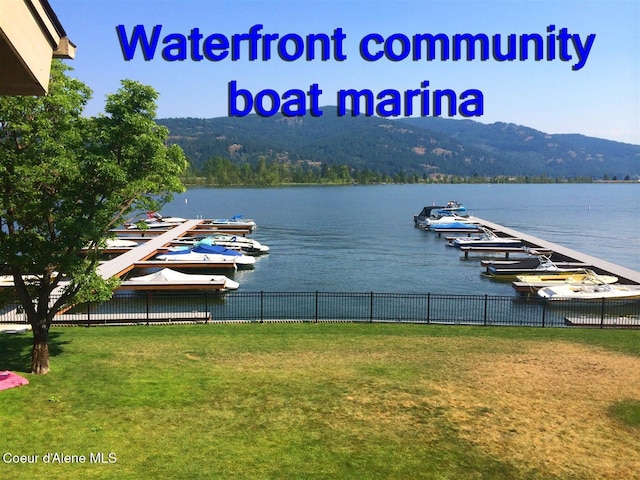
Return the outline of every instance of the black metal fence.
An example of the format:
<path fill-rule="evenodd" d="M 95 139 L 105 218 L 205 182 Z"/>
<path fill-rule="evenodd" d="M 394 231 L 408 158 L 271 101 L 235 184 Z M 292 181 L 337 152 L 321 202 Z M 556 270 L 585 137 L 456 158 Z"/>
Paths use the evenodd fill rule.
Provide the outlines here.
<path fill-rule="evenodd" d="M 236 292 L 224 294 L 209 294 L 147 293 L 117 294 L 107 303 L 79 305 L 55 317 L 54 325 L 87 325 L 172 323 L 184 322 L 383 322 L 493 326 L 520 326 L 543 327 L 577 326 L 603 328 L 640 328 L 640 300 L 634 302 L 604 299 L 590 302 L 580 301 L 561 302 L 545 300 L 537 297 L 473 295 L 377 293 L 319 292 Z M 26 317 L 18 303 L 8 303 L 0 311 L 0 323 L 20 323 L 26 321 Z"/>

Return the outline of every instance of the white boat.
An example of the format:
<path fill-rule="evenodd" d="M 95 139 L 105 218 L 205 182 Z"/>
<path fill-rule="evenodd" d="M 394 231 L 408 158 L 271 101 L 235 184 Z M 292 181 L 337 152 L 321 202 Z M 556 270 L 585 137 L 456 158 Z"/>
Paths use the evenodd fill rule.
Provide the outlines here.
<path fill-rule="evenodd" d="M 443 215 L 451 214 L 455 212 L 465 211 L 467 209 L 462 204 L 456 201 L 449 201 L 446 205 L 442 206 L 443 205 L 438 206 L 434 205 L 423 208 L 419 214 L 413 216 L 415 227 L 424 227 L 426 221 L 430 218 L 437 218 Z"/>
<path fill-rule="evenodd" d="M 522 247 L 522 240 L 517 238 L 509 237 L 500 237 L 487 228 L 481 227 L 482 234 L 466 237 L 461 237 L 450 240 L 449 245 L 459 248 L 463 246 L 478 247 Z"/>
<path fill-rule="evenodd" d="M 221 226 L 237 228 L 247 228 L 251 231 L 253 231 L 257 228 L 257 224 L 254 220 L 250 219 L 243 219 L 243 215 L 236 215 L 228 219 L 215 219 L 206 221 L 206 224 L 217 226 Z"/>
<path fill-rule="evenodd" d="M 458 211 L 466 211 L 466 209 L 463 204 L 457 201 L 448 201 L 446 206 L 441 208 L 441 210 L 445 211 L 449 211 L 453 212 Z"/>
<path fill-rule="evenodd" d="M 252 255 L 257 255 L 266 253 L 270 250 L 268 246 L 262 244 L 254 239 L 236 235 L 224 234 L 216 234 L 194 242 L 195 246 L 201 245 L 220 246 L 240 251 L 245 254 Z"/>
<path fill-rule="evenodd" d="M 164 217 L 157 212 L 150 211 L 146 213 L 147 217 L 136 222 L 133 222 L 127 225 L 127 229 L 140 229 L 140 223 L 143 223 L 147 229 L 155 229 L 170 228 L 183 223 L 187 220 L 181 217 Z"/>
<path fill-rule="evenodd" d="M 155 260 L 166 261 L 185 262 L 189 261 L 219 263 L 232 263 L 238 266 L 249 266 L 255 264 L 256 261 L 254 257 L 244 255 L 238 251 L 217 246 L 200 245 L 192 248 L 186 247 L 181 247 L 171 248 L 165 253 L 156 256 Z"/>
<path fill-rule="evenodd" d="M 537 283 L 552 282 L 557 285 L 565 283 L 576 284 L 591 284 L 595 285 L 602 284 L 612 284 L 618 282 L 618 277 L 610 275 L 600 275 L 589 269 L 586 269 L 581 272 L 553 272 L 550 274 L 525 274 L 516 276 L 517 281 L 525 283 Z M 553 285 L 544 285 L 548 287 Z"/>
<path fill-rule="evenodd" d="M 548 257 L 544 255 L 538 255 L 538 258 L 530 258 L 522 260 L 510 262 L 492 262 L 486 265 L 486 270 L 482 275 L 497 279 L 507 280 L 514 279 L 519 275 L 529 274 L 554 273 L 578 273 L 583 272 L 587 266 L 582 263 L 554 262 Z"/>
<path fill-rule="evenodd" d="M 15 286 L 14 279 L 13 275 L 0 275 L 0 288 L 14 288 Z M 33 284 L 39 284 L 40 280 L 41 280 L 41 276 L 31 274 L 33 275 L 23 275 L 22 278 L 26 285 Z M 58 273 L 54 271 L 53 275 L 54 277 L 58 275 Z"/>
<path fill-rule="evenodd" d="M 164 268 L 154 273 L 146 275 L 134 277 L 122 281 L 119 290 L 204 290 L 202 289 L 221 291 L 234 290 L 239 287 L 239 283 L 234 281 L 223 275 L 186 274 L 168 268 Z"/>
<path fill-rule="evenodd" d="M 480 232 L 480 226 L 474 223 L 465 221 L 450 221 L 445 223 L 440 223 L 434 224 L 429 226 L 429 230 L 438 233 L 448 232 L 455 233 L 465 233 Z"/>
<path fill-rule="evenodd" d="M 469 217 L 456 214 L 452 212 L 444 212 L 438 215 L 432 216 L 421 222 L 421 226 L 428 229 L 434 226 L 445 224 L 457 223 L 474 224 L 475 222 L 469 219 Z"/>
<path fill-rule="evenodd" d="M 554 272 L 547 274 L 525 274 L 516 276 L 516 281 L 512 282 L 512 286 L 518 293 L 529 294 L 537 292 L 541 288 L 556 286 L 567 284 L 580 285 L 593 285 L 612 284 L 618 281 L 618 277 L 611 275 L 601 275 L 587 269 L 582 272 Z"/>
<path fill-rule="evenodd" d="M 640 299 L 640 285 L 600 284 L 602 285 L 584 284 L 564 284 L 561 285 L 545 287 L 538 290 L 538 295 L 543 298 L 554 301 L 585 300 L 619 299 L 628 300 L 633 300 Z"/>
<path fill-rule="evenodd" d="M 32 330 L 31 324 L 15 323 L 11 323 L 9 324 L 0 324 L 0 332 L 7 334 L 20 334 L 25 333 Z"/>
<path fill-rule="evenodd" d="M 115 238 L 111 239 L 106 239 L 106 249 L 125 248 L 131 248 L 136 247 L 139 245 L 136 241 L 128 240 L 121 238 Z"/>

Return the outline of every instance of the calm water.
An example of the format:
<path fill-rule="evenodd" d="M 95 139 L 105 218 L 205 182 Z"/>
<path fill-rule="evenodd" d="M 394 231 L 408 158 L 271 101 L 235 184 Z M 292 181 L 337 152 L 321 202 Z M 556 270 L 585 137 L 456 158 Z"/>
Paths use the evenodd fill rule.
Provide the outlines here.
<path fill-rule="evenodd" d="M 238 214 L 255 219 L 259 227 L 252 236 L 271 247 L 271 253 L 259 258 L 254 270 L 236 272 L 233 278 L 240 282 L 242 291 L 287 291 L 436 293 L 513 295 L 511 284 L 494 282 L 481 276 L 479 257 L 464 259 L 458 250 L 446 246 L 446 241 L 429 232 L 414 228 L 413 218 L 424 206 L 454 200 L 463 202 L 471 214 L 636 270 L 640 270 L 640 185 L 632 184 L 553 185 L 396 185 L 329 187 L 229 188 L 193 188 L 178 196 L 162 210 L 163 215 L 191 218 L 226 218 Z"/>

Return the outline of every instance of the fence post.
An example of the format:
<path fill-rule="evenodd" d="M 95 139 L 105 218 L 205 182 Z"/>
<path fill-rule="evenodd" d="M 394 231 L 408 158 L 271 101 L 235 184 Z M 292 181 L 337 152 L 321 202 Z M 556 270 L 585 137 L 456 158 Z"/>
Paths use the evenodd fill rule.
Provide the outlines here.
<path fill-rule="evenodd" d="M 487 319 L 488 301 L 488 294 L 485 294 L 484 297 L 484 318 L 483 320 L 484 326 L 487 326 Z"/>
<path fill-rule="evenodd" d="M 149 299 L 150 295 L 151 294 L 147 293 L 146 298 L 146 321 L 147 327 L 149 324 Z"/>
<path fill-rule="evenodd" d="M 90 312 L 91 302 L 87 302 L 87 328 L 89 328 L 91 324 L 90 321 Z"/>
<path fill-rule="evenodd" d="M 315 292 L 315 323 L 318 323 L 318 319 L 319 301 L 318 297 L 319 295 L 317 289 Z"/>
<path fill-rule="evenodd" d="M 547 299 L 543 297 L 542 302 L 542 328 L 546 327 L 545 326 L 546 308 L 547 303 Z"/>
<path fill-rule="evenodd" d="M 603 296 L 601 299 L 600 319 L 600 327 L 601 329 L 604 328 L 604 323 L 605 303 L 605 299 Z"/>
<path fill-rule="evenodd" d="M 431 297 L 430 293 L 431 292 L 427 293 L 427 315 L 426 320 L 427 318 L 427 324 L 430 324 L 430 303 Z"/>
<path fill-rule="evenodd" d="M 208 323 L 211 316 L 209 309 L 208 294 L 207 290 L 204 293 L 204 305 L 205 309 L 204 313 L 205 319 L 205 323 Z"/>
<path fill-rule="evenodd" d="M 262 289 L 260 292 L 260 323 L 264 323 L 264 292 Z"/>
<path fill-rule="evenodd" d="M 374 299 L 373 297 L 374 295 L 372 291 L 370 293 L 370 311 L 369 322 L 372 323 L 373 323 L 373 317 Z"/>

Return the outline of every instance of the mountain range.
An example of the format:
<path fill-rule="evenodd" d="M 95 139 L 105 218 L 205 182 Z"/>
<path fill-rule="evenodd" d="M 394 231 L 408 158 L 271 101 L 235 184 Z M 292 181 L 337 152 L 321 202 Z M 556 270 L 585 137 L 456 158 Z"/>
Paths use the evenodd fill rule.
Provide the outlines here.
<path fill-rule="evenodd" d="M 485 124 L 470 120 L 458 120 L 435 117 L 414 117 L 390 120 L 377 117 L 353 116 L 336 117 L 334 107 L 324 107 L 322 116 L 287 117 L 280 115 L 269 117 L 250 115 L 241 118 L 223 117 L 206 119 L 192 118 L 169 118 L 156 120 L 170 130 L 170 143 L 180 144 L 195 169 L 214 156 L 225 158 L 238 165 L 248 163 L 255 165 L 260 159 L 293 164 L 306 163 L 310 165 L 348 165 L 351 169 L 373 171 L 389 175 L 404 174 L 425 177 L 431 175 L 482 176 L 547 176 L 552 178 L 633 179 L 640 177 L 640 146 L 574 134 L 549 134 L 524 126 L 501 122 Z"/>

